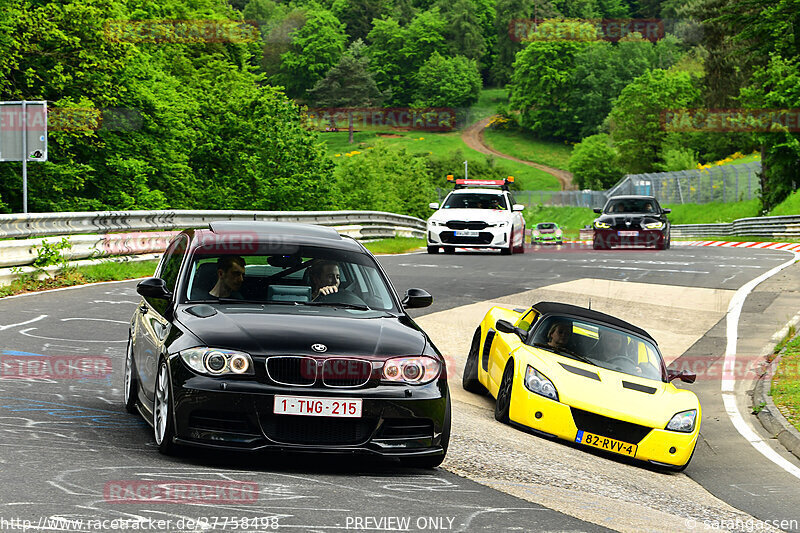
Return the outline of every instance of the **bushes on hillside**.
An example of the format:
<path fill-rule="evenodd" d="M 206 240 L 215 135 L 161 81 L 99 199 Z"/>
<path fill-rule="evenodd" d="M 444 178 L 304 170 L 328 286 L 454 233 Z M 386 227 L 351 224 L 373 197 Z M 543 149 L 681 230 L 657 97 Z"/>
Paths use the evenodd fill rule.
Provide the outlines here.
<path fill-rule="evenodd" d="M 608 134 L 597 134 L 586 138 L 575 146 L 568 164 L 569 171 L 573 173 L 573 180 L 580 189 L 604 190 L 614 185 L 624 174 L 618 162 L 618 152 L 611 143 Z"/>

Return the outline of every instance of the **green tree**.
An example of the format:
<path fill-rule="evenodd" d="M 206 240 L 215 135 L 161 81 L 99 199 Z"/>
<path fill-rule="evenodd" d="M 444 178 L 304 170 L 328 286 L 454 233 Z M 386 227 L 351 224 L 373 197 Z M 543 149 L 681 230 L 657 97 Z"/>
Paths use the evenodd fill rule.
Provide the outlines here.
<path fill-rule="evenodd" d="M 588 46 L 587 42 L 575 40 L 555 40 L 532 40 L 518 55 L 513 67 L 513 73 L 511 85 L 510 108 L 519 112 L 520 125 L 539 136 L 557 138 L 568 138 L 574 136 L 573 113 L 569 103 L 573 79 L 571 75 L 577 55 Z M 574 24 L 572 28 L 578 36 L 582 32 L 588 32 L 593 35 L 593 28 L 589 25 Z M 554 35 L 551 25 L 543 23 L 539 27 L 544 35 Z"/>
<path fill-rule="evenodd" d="M 428 60 L 420 69 L 416 75 L 416 88 L 414 105 L 418 107 L 448 107 L 465 108 L 477 102 L 482 87 L 481 78 L 475 61 L 461 56 L 450 58 L 442 57 L 437 51 Z"/>
<path fill-rule="evenodd" d="M 573 113 L 566 136 L 569 140 L 577 140 L 598 132 L 599 128 L 611 109 L 613 101 L 630 81 L 643 74 L 649 69 L 656 68 L 666 69 L 673 65 L 679 55 L 678 44 L 674 37 L 669 36 L 654 44 L 642 39 L 627 39 L 615 44 L 605 41 L 595 41 L 576 54 L 573 68 L 570 74 L 568 107 Z"/>
<path fill-rule="evenodd" d="M 663 146 L 668 140 L 668 134 L 662 126 L 662 112 L 668 109 L 691 107 L 699 102 L 699 91 L 688 73 L 658 69 L 654 69 L 635 79 L 624 88 L 616 101 L 609 115 L 609 124 L 613 141 L 619 152 L 620 164 L 627 173 L 651 172 L 660 161 Z"/>
<path fill-rule="evenodd" d="M 800 185 L 800 135 L 777 124 L 767 128 L 765 123 L 754 136 L 761 145 L 762 164 L 761 181 L 761 199 L 764 212 L 768 212 L 783 200 Z M 768 65 L 757 70 L 751 86 L 742 90 L 742 98 L 748 107 L 774 109 L 800 109 L 800 58 L 786 59 L 773 54 Z"/>
<path fill-rule="evenodd" d="M 475 60 L 479 60 L 486 54 L 486 42 L 482 30 L 477 6 L 473 0 L 440 0 L 437 5 L 446 22 L 445 38 L 448 44 L 449 55 L 460 55 Z"/>
<path fill-rule="evenodd" d="M 569 171 L 572 172 L 574 181 L 580 189 L 604 190 L 610 188 L 623 177 L 623 171 L 618 162 L 618 153 L 607 134 L 597 134 L 585 138 L 579 143 L 574 148 L 568 164 Z"/>
<path fill-rule="evenodd" d="M 514 24 L 534 17 L 534 0 L 496 0 L 495 32 L 496 40 L 494 61 L 492 69 L 492 79 L 499 85 L 504 85 L 511 80 L 513 71 L 512 64 L 514 63 L 516 54 L 523 48 L 522 41 L 523 35 L 516 29 L 526 27 L 524 23 L 520 24 Z M 537 17 L 555 15 L 555 13 L 537 14 Z"/>
<path fill-rule="evenodd" d="M 358 39 L 366 39 L 372 27 L 372 23 L 374 19 L 379 19 L 385 15 L 392 13 L 394 6 L 392 0 L 335 0 L 332 5 L 331 9 L 333 13 L 346 27 L 346 32 L 350 40 L 354 41 Z"/>
<path fill-rule="evenodd" d="M 435 50 L 444 54 L 446 46 L 444 34 L 446 29 L 446 23 L 439 13 L 438 9 L 434 9 L 417 13 L 409 24 L 404 27 L 391 17 L 373 21 L 373 28 L 368 37 L 369 41 L 368 52 L 378 88 L 384 92 L 390 91 L 392 96 L 388 104 L 399 106 L 409 105 L 413 98 L 415 89 L 413 76 L 428 59 Z"/>
<path fill-rule="evenodd" d="M 369 70 L 369 58 L 364 55 L 366 45 L 359 39 L 352 43 L 337 65 L 331 68 L 323 79 L 318 82 L 309 92 L 312 99 L 320 106 L 341 107 L 351 108 L 358 107 L 380 106 L 386 96 L 378 89 L 372 74 Z M 353 112 L 348 115 L 349 143 L 354 143 Z"/>
<path fill-rule="evenodd" d="M 317 81 L 323 78 L 326 72 L 338 62 L 344 50 L 347 38 L 344 29 L 344 25 L 329 11 L 312 7 L 306 13 L 306 21 L 303 26 L 291 32 L 291 42 L 287 51 L 281 55 L 281 69 L 276 81 L 285 87 L 290 97 L 305 98 L 307 90 L 311 89 Z"/>

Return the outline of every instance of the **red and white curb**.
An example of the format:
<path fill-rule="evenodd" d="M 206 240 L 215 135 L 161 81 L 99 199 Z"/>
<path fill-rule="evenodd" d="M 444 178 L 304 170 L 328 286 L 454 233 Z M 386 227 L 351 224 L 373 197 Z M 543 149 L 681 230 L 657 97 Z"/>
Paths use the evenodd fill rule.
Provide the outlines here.
<path fill-rule="evenodd" d="M 780 250 L 796 252 L 800 252 L 800 243 L 763 242 L 742 242 L 720 241 L 674 241 L 672 245 L 697 246 L 709 246 L 726 247 L 745 248 L 768 249 Z"/>

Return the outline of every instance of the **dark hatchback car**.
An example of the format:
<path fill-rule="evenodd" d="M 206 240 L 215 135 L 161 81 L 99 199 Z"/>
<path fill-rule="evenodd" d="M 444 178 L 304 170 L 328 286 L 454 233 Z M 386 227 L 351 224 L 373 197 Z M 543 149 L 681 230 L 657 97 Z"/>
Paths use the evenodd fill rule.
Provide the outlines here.
<path fill-rule="evenodd" d="M 359 242 L 339 235 L 334 229 L 311 225 L 258 222 L 240 223 L 211 223 L 209 229 L 187 230 L 175 237 L 166 249 L 154 277 L 140 282 L 136 290 L 143 297 L 131 321 L 125 373 L 125 402 L 128 412 L 138 412 L 153 426 L 156 443 L 162 453 L 173 453 L 180 444 L 226 449 L 358 453 L 396 457 L 409 466 L 436 467 L 445 458 L 450 434 L 450 400 L 444 358 L 404 309 L 429 306 L 433 298 L 422 289 L 409 289 L 401 301 L 378 262 Z M 336 264 L 339 277 L 338 292 L 313 296 L 312 270 L 317 263 Z M 225 261 L 243 265 L 238 288 L 227 297 L 212 296 L 216 283 L 227 275 Z"/>
<path fill-rule="evenodd" d="M 630 196 L 617 196 L 610 198 L 602 209 L 595 207 L 594 212 L 602 215 L 593 221 L 593 248 L 597 250 L 615 247 L 652 247 L 662 250 L 670 248 L 670 223 L 666 216 L 672 210 L 662 208 L 656 199 L 651 196 Z"/>

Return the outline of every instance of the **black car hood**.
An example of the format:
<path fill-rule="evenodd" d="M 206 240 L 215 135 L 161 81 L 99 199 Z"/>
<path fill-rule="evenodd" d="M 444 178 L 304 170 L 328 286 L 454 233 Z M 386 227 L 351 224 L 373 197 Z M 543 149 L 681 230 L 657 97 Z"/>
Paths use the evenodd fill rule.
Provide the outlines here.
<path fill-rule="evenodd" d="M 199 317 L 187 312 L 185 307 L 178 311 L 177 316 L 181 323 L 207 346 L 240 350 L 256 355 L 296 354 L 319 355 L 310 347 L 314 344 L 324 344 L 327 348 L 325 355 L 336 355 L 389 356 L 422 354 L 426 343 L 426 336 L 413 321 L 406 317 L 384 316 L 372 318 L 363 318 L 322 315 L 266 313 L 262 311 L 229 310 L 219 307 L 213 316 Z"/>

